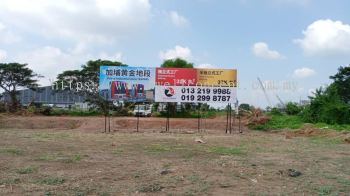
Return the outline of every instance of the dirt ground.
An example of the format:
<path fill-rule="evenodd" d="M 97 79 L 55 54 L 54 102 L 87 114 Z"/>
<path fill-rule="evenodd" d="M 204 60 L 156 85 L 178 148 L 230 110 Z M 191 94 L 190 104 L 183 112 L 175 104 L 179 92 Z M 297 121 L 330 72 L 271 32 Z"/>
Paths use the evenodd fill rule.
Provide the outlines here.
<path fill-rule="evenodd" d="M 252 131 L 245 129 L 242 135 L 236 131 L 230 135 L 225 134 L 225 118 L 202 120 L 202 131 L 197 133 L 197 119 L 170 119 L 171 133 L 161 133 L 165 128 L 165 118 L 140 118 L 140 132 L 136 134 L 136 118 L 111 118 L 111 133 L 101 133 L 104 129 L 104 117 L 1 117 L 0 122 L 0 195 L 252 195 L 350 195 L 350 145 L 343 141 L 349 134 L 342 133 L 321 134 L 309 127 L 295 131 L 289 130 L 270 132 Z"/>
<path fill-rule="evenodd" d="M 55 117 L 37 116 L 25 117 L 6 117 L 0 118 L 0 123 L 3 128 L 33 129 L 43 129 L 66 130 L 66 129 L 81 130 L 85 132 L 96 132 L 105 130 L 105 117 Z M 137 131 L 137 117 L 112 117 L 107 120 L 107 128 L 109 122 L 111 132 L 123 132 L 128 133 Z M 174 133 L 198 132 L 198 119 L 174 118 L 170 118 L 170 131 Z M 166 118 L 159 118 L 139 117 L 139 132 L 158 132 L 165 131 L 166 123 Z M 208 133 L 216 133 L 225 132 L 226 126 L 226 117 L 220 117 L 213 119 L 200 119 L 200 131 Z M 238 129 L 239 120 L 237 119 L 231 122 L 233 127 Z M 243 125 L 247 122 L 242 120 L 241 124 Z"/>

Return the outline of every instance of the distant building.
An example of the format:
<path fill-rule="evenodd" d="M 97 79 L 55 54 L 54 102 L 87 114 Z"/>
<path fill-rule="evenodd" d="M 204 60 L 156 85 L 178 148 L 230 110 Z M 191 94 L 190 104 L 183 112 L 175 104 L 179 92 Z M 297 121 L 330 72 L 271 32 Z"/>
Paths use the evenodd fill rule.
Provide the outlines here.
<path fill-rule="evenodd" d="M 35 90 L 27 89 L 22 90 L 18 90 L 17 99 L 21 105 L 26 106 L 27 106 L 32 103 L 36 104 L 40 104 L 53 106 L 63 108 L 77 107 L 82 109 L 86 109 L 88 107 L 86 103 L 84 103 L 86 98 L 84 96 L 78 95 L 71 91 L 56 91 L 52 89 L 52 86 L 47 86 L 43 87 L 40 87 Z M 3 93 L 3 100 L 9 102 L 10 102 L 10 97 L 8 93 Z"/>

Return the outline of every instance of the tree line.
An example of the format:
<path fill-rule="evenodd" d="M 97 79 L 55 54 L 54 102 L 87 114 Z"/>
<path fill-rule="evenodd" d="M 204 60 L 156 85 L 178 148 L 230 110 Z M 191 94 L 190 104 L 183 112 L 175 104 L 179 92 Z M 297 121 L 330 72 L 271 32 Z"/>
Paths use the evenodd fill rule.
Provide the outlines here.
<path fill-rule="evenodd" d="M 314 95 L 309 97 L 311 103 L 302 108 L 299 107 L 292 103 L 286 104 L 286 112 L 292 114 L 298 114 L 307 122 L 313 123 L 320 122 L 331 124 L 341 124 L 350 123 L 350 64 L 349 66 L 339 67 L 338 72 L 334 75 L 330 76 L 332 83 L 326 87 L 321 87 L 315 91 Z M 41 76 L 37 74 L 26 65 L 28 64 L 12 63 L 0 63 L 0 88 L 8 94 L 10 98 L 9 109 L 10 112 L 15 112 L 19 109 L 20 105 L 17 99 L 17 93 L 20 88 L 25 88 L 36 89 L 38 86 L 38 80 Z M 57 75 L 57 82 L 92 82 L 97 84 L 99 80 L 99 71 L 101 65 L 120 66 L 127 66 L 127 65 L 117 61 L 103 60 L 99 59 L 89 61 L 78 70 L 67 70 Z M 111 103 L 107 101 L 99 95 L 97 87 L 96 89 L 83 90 L 77 93 L 85 96 L 87 102 L 95 107 L 100 111 L 106 115 L 109 110 Z M 194 64 L 179 58 L 166 60 L 162 63 L 161 67 L 169 68 L 173 67 L 182 68 L 193 68 Z M 173 115 L 176 113 L 176 104 L 168 105 L 169 109 Z M 187 110 L 192 110 L 191 106 L 187 104 L 184 108 Z"/>
<path fill-rule="evenodd" d="M 27 64 L 13 63 L 0 63 L 0 88 L 4 90 L 10 97 L 10 102 L 8 106 L 10 112 L 16 112 L 20 108 L 20 104 L 17 98 L 18 92 L 21 88 L 28 88 L 35 90 L 39 87 L 38 80 L 41 76 L 37 74 L 29 68 Z M 99 76 L 100 66 L 104 65 L 115 66 L 129 66 L 121 62 L 97 59 L 99 60 L 91 60 L 81 66 L 81 69 L 71 70 L 66 70 L 59 74 L 56 79 L 56 83 L 62 84 L 62 86 L 69 86 L 70 83 L 75 83 L 79 82 L 83 83 L 88 82 L 98 84 L 99 80 Z M 115 109 L 122 109 L 113 105 L 102 97 L 100 95 L 97 88 L 92 88 L 88 89 L 84 89 L 76 93 L 85 97 L 86 97 L 86 102 L 93 106 L 104 114 L 106 115 L 111 107 Z M 175 59 L 165 60 L 160 67 L 166 67 L 189 68 L 193 68 L 193 63 L 190 63 L 185 60 L 178 58 Z M 170 107 L 171 111 L 175 112 L 177 106 L 172 104 Z M 64 88 L 59 90 L 65 90 Z"/>

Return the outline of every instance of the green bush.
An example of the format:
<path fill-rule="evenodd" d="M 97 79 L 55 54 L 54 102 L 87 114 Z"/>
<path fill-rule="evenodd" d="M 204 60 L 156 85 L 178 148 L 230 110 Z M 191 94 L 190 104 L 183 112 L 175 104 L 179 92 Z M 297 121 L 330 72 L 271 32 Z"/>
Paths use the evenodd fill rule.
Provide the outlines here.
<path fill-rule="evenodd" d="M 282 115 L 282 113 L 279 108 L 274 107 L 273 109 L 272 107 L 270 114 L 273 115 Z"/>
<path fill-rule="evenodd" d="M 125 107 L 120 107 L 122 108 L 118 108 L 117 111 L 113 111 L 113 116 L 131 116 L 133 115 L 131 111 L 127 108 Z"/>
<path fill-rule="evenodd" d="M 247 111 L 251 110 L 251 106 L 249 104 L 243 103 L 239 105 L 239 109 L 242 110 L 246 110 Z"/>
<path fill-rule="evenodd" d="M 304 123 L 303 123 L 302 119 L 298 116 L 286 115 L 272 115 L 270 119 L 264 124 L 255 125 L 250 127 L 251 128 L 257 130 L 265 130 L 282 129 L 286 128 L 293 129 L 298 129 L 302 127 Z"/>
<path fill-rule="evenodd" d="M 350 105 L 344 102 L 337 93 L 337 91 L 332 85 L 325 90 L 319 89 L 315 92 L 315 97 L 311 97 L 311 104 L 304 109 L 301 114 L 302 117 L 305 122 L 316 123 L 325 123 L 333 125 L 336 124 L 350 124 Z"/>
<path fill-rule="evenodd" d="M 290 102 L 288 104 L 287 102 L 286 109 L 286 113 L 289 115 L 296 115 L 300 113 L 301 111 L 301 109 L 296 103 Z"/>
<path fill-rule="evenodd" d="M 90 110 L 84 111 L 86 110 L 72 109 L 71 110 L 58 108 L 53 108 L 51 112 L 51 115 L 54 116 L 94 116 L 101 115 L 101 112 L 94 110 Z"/>

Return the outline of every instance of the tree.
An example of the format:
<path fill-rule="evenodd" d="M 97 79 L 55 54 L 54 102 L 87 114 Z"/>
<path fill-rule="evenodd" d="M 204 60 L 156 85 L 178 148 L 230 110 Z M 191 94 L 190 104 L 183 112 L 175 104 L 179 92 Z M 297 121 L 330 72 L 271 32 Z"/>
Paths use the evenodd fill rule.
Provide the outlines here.
<path fill-rule="evenodd" d="M 251 110 L 251 106 L 249 104 L 243 103 L 241 105 L 240 103 L 239 109 L 241 110 L 250 111 Z"/>
<path fill-rule="evenodd" d="M 185 60 L 180 58 L 175 58 L 177 59 L 172 59 L 166 60 L 162 63 L 161 67 L 164 68 L 193 68 L 194 63 L 190 63 Z M 173 113 L 173 116 L 176 112 L 176 107 L 177 103 L 172 103 L 167 106 L 167 110 L 169 110 L 172 115 Z M 191 107 L 191 104 L 187 103 L 185 105 L 185 111 L 183 112 L 187 112 Z"/>
<path fill-rule="evenodd" d="M 106 115 L 109 111 L 108 110 L 110 104 L 105 98 L 100 96 L 98 89 L 99 78 L 100 66 L 104 65 L 113 66 L 128 66 L 120 62 L 116 61 L 103 60 L 100 59 L 96 60 L 91 60 L 86 63 L 86 65 L 82 65 L 82 70 L 69 70 L 65 71 L 57 76 L 58 81 L 55 82 L 60 86 L 64 86 L 70 88 L 72 85 L 76 90 L 79 86 L 79 91 L 75 92 L 86 97 L 86 102 L 96 107 Z M 63 88 L 59 90 L 64 90 Z"/>
<path fill-rule="evenodd" d="M 193 65 L 195 64 L 191 63 L 187 62 L 187 61 L 180 58 L 175 58 L 177 59 L 172 59 L 166 60 L 162 63 L 161 67 L 166 68 L 193 68 Z"/>
<path fill-rule="evenodd" d="M 37 81 L 35 78 L 40 77 L 29 68 L 28 69 L 27 64 L 11 63 L 1 63 L 0 66 L 0 86 L 5 92 L 9 94 L 11 100 L 11 104 L 10 111 L 13 112 L 17 111 L 19 103 L 18 104 L 17 95 L 16 97 L 18 88 L 24 87 L 33 89 L 34 88 L 38 86 Z"/>
<path fill-rule="evenodd" d="M 346 67 L 341 67 L 338 69 L 338 73 L 333 76 L 329 76 L 331 77 L 329 78 L 334 80 L 334 83 L 331 85 L 334 85 L 337 90 L 338 93 L 342 100 L 346 103 L 350 103 L 350 65 Z"/>

